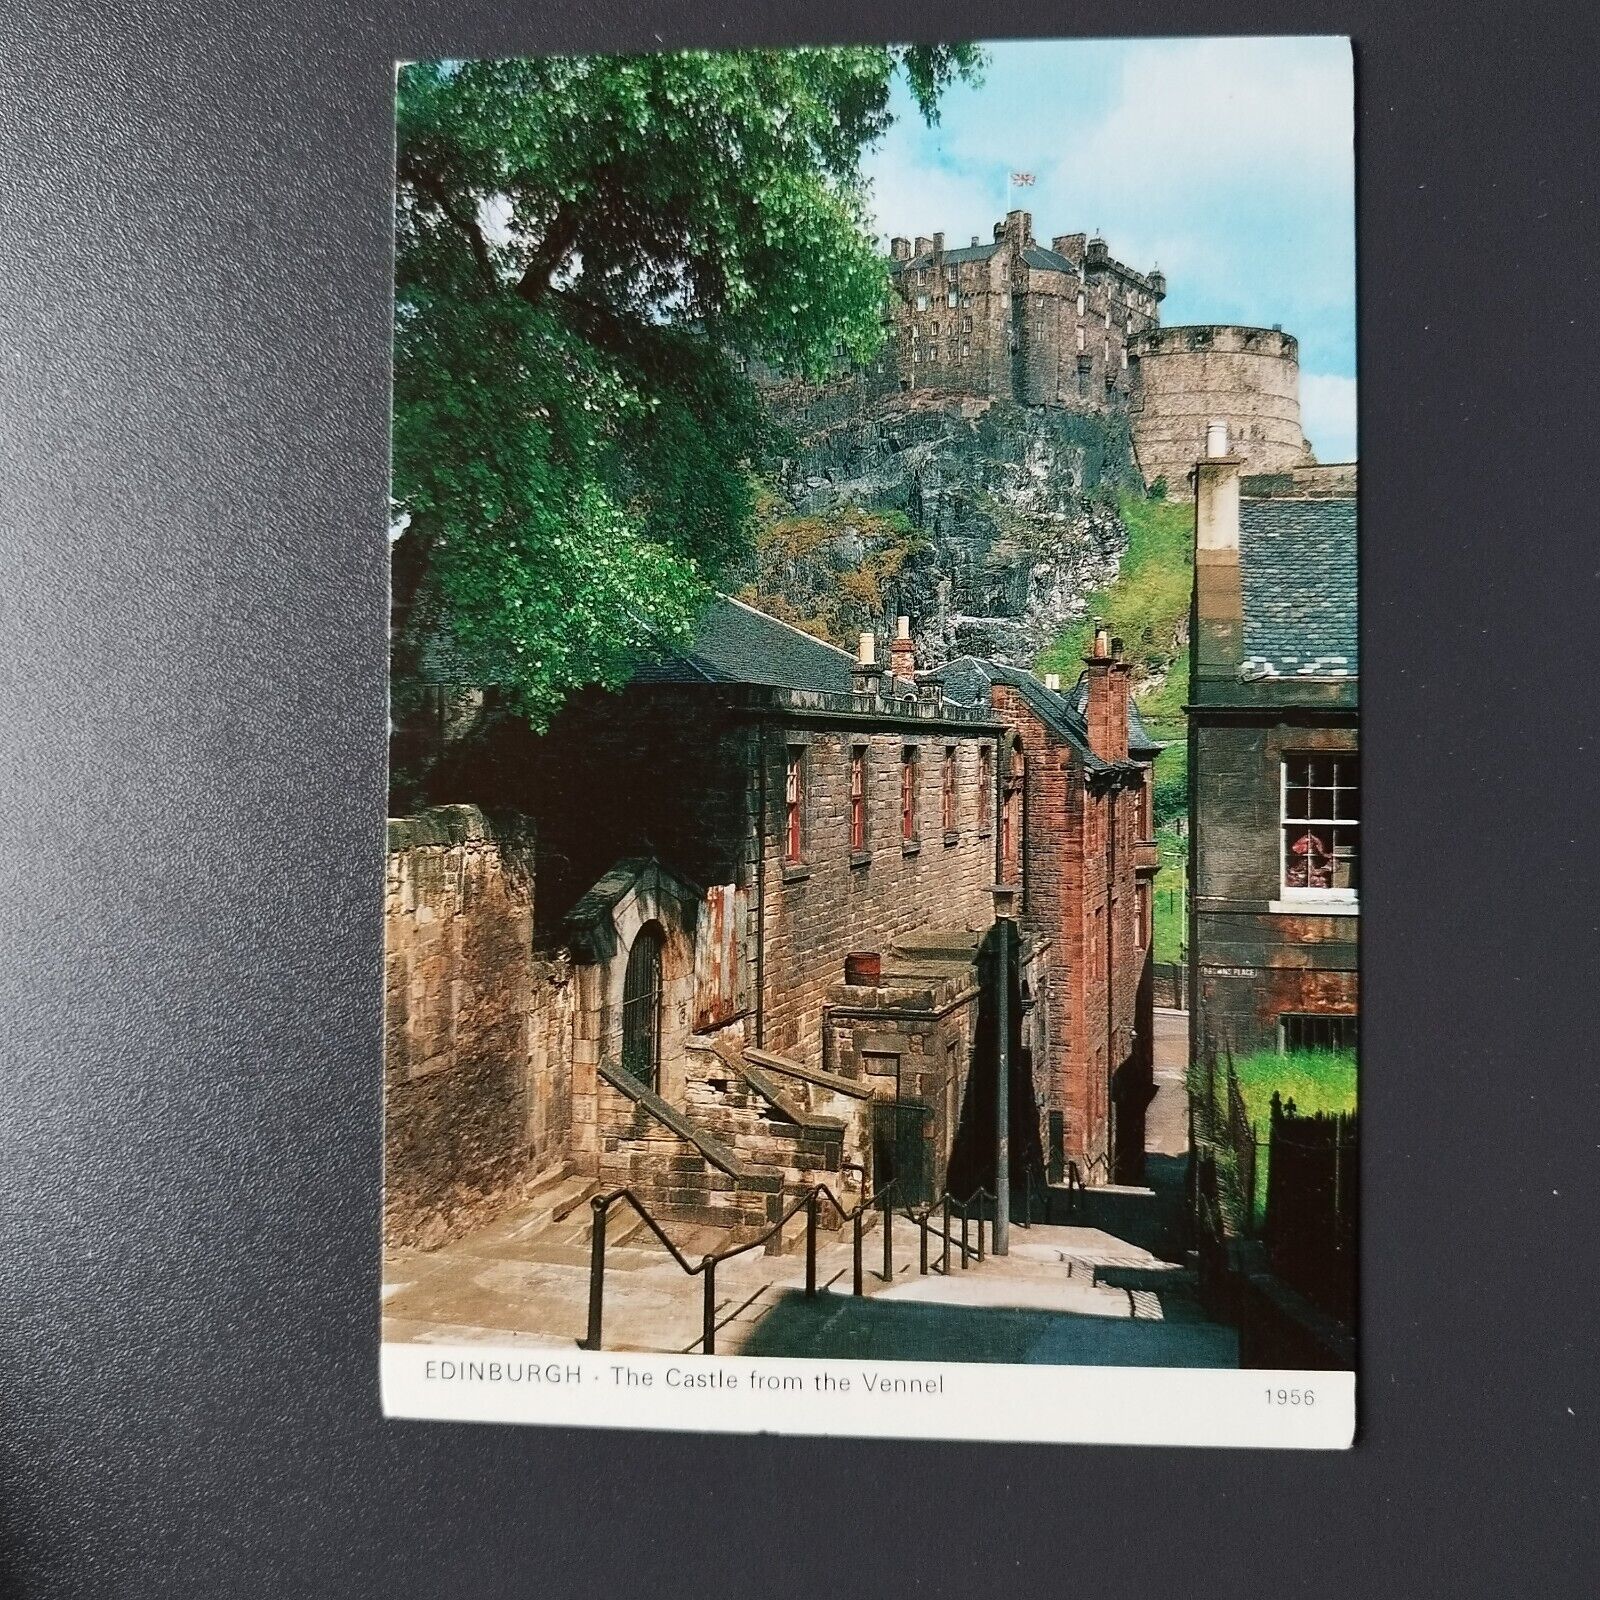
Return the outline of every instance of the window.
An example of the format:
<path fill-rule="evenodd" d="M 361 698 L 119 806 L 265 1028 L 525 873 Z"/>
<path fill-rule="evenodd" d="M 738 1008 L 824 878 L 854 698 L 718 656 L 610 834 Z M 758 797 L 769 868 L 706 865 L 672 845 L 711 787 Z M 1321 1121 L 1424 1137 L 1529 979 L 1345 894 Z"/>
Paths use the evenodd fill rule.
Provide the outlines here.
<path fill-rule="evenodd" d="M 1282 882 L 1286 898 L 1356 900 L 1359 886 L 1359 757 L 1352 753 L 1286 754 L 1282 764 Z"/>
<path fill-rule="evenodd" d="M 959 301 L 959 297 L 958 293 L 955 289 L 951 289 L 947 294 L 947 304 L 950 308 L 954 308 L 958 307 Z"/>
<path fill-rule="evenodd" d="M 902 838 L 904 844 L 915 844 L 918 839 L 918 819 L 917 796 L 918 772 L 918 753 L 916 746 L 903 748 L 901 766 L 901 804 Z"/>
<path fill-rule="evenodd" d="M 863 746 L 852 747 L 850 770 L 850 849 L 853 854 L 864 853 L 867 847 L 867 826 L 866 781 L 867 749 Z"/>
<path fill-rule="evenodd" d="M 931 330 L 933 337 L 938 338 L 940 331 L 940 324 L 936 319 L 932 324 Z"/>
<path fill-rule="evenodd" d="M 957 831 L 957 747 L 953 745 L 946 747 L 944 754 L 941 819 L 942 830 L 948 835 Z"/>
<path fill-rule="evenodd" d="M 786 771 L 785 862 L 793 864 L 803 861 L 804 832 L 805 756 L 804 746 L 789 747 Z"/>
<path fill-rule="evenodd" d="M 1014 884 L 1020 879 L 1021 837 L 1026 771 L 1025 756 L 1020 738 L 1013 743 L 1001 818 L 1002 831 L 1001 852 L 1003 867 L 1003 881 Z"/>
<path fill-rule="evenodd" d="M 947 280 L 952 284 L 956 284 L 958 277 L 958 267 L 955 265 L 947 265 L 946 270 Z"/>
<path fill-rule="evenodd" d="M 1077 295 L 1076 306 L 1076 314 L 1080 319 L 1086 314 L 1086 298 L 1084 293 L 1080 290 Z"/>
<path fill-rule="evenodd" d="M 916 296 L 915 305 L 915 309 L 919 312 L 926 312 L 929 308 L 929 297 L 923 293 Z"/>
<path fill-rule="evenodd" d="M 972 330 L 973 322 L 972 316 L 966 316 L 962 318 L 962 331 L 969 334 Z"/>
<path fill-rule="evenodd" d="M 1359 1017 L 1352 1015 L 1307 1014 L 1290 1013 L 1279 1016 L 1279 1052 L 1310 1050 L 1357 1052 Z"/>
<path fill-rule="evenodd" d="M 1085 349 L 1085 331 L 1083 327 L 1079 326 L 1076 331 L 1076 340 L 1077 350 L 1081 355 Z"/>
<path fill-rule="evenodd" d="M 1150 886 L 1148 882 L 1142 879 L 1136 883 L 1136 947 L 1141 952 L 1149 947 L 1151 933 L 1151 913 Z"/>
<path fill-rule="evenodd" d="M 978 794 L 978 824 L 980 834 L 987 834 L 990 829 L 993 801 L 993 750 L 986 744 L 980 747 L 979 785 Z"/>

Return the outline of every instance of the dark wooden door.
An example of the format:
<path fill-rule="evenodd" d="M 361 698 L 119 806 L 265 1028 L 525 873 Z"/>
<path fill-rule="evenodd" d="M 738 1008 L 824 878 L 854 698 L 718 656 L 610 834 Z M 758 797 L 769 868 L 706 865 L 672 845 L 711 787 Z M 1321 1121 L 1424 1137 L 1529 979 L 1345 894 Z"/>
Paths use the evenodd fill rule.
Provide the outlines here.
<path fill-rule="evenodd" d="M 659 928 L 648 924 L 637 936 L 629 957 L 625 974 L 622 1010 L 622 1068 L 654 1091 L 659 1085 L 662 994 L 661 971 L 662 938 Z"/>

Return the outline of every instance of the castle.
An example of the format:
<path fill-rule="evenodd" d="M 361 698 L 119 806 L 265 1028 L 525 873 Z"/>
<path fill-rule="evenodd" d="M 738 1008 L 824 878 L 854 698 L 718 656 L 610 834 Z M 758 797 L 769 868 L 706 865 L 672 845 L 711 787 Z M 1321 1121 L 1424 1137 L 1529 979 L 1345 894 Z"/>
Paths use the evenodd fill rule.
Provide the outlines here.
<path fill-rule="evenodd" d="M 948 247 L 944 234 L 891 239 L 888 265 L 894 292 L 885 311 L 886 339 L 878 358 L 854 376 L 871 394 L 928 393 L 1122 414 L 1128 418 L 1136 458 L 1147 485 L 1162 479 L 1174 498 L 1188 495 L 1191 466 L 1203 453 L 1207 423 L 1225 419 L 1242 460 L 1257 474 L 1283 473 L 1315 462 L 1300 425 L 1298 342 L 1280 329 L 1221 325 L 1162 328 L 1159 318 L 1167 281 L 1158 268 L 1144 273 L 1112 257 L 1104 238 L 1079 233 L 1054 236 L 1047 248 L 1034 238 L 1030 212 L 1012 209 L 993 229 L 993 239 Z"/>

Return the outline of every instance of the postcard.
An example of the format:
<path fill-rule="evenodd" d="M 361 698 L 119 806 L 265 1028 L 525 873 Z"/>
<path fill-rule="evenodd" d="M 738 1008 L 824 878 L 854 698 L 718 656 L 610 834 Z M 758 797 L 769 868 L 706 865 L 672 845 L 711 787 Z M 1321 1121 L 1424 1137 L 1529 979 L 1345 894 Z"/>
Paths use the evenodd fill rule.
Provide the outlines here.
<path fill-rule="evenodd" d="M 1189 38 L 971 43 L 409 62 L 397 69 L 390 776 L 386 866 L 382 1387 L 387 1415 L 668 1429 L 1341 1449 L 1355 1430 L 1360 852 L 1353 80 L 1345 38 Z"/>

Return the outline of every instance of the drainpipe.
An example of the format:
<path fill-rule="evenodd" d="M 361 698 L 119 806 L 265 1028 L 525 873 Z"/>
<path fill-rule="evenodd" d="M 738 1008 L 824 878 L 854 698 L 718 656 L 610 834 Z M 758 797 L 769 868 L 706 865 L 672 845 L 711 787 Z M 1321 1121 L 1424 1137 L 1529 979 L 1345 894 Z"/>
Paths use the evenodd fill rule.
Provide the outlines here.
<path fill-rule="evenodd" d="M 1117 865 L 1117 836 L 1119 805 L 1122 789 L 1120 779 L 1108 791 L 1108 861 L 1106 889 L 1106 956 L 1107 1056 L 1107 1180 L 1115 1182 L 1116 1109 L 1113 1089 L 1116 1067 L 1115 951 L 1115 896 Z"/>
<path fill-rule="evenodd" d="M 758 781 L 757 854 L 755 872 L 757 931 L 755 959 L 756 974 L 755 1029 L 757 1050 L 764 1048 L 764 946 L 765 924 L 765 859 L 768 788 L 767 781 L 768 743 L 766 722 L 757 722 L 758 751 Z"/>

